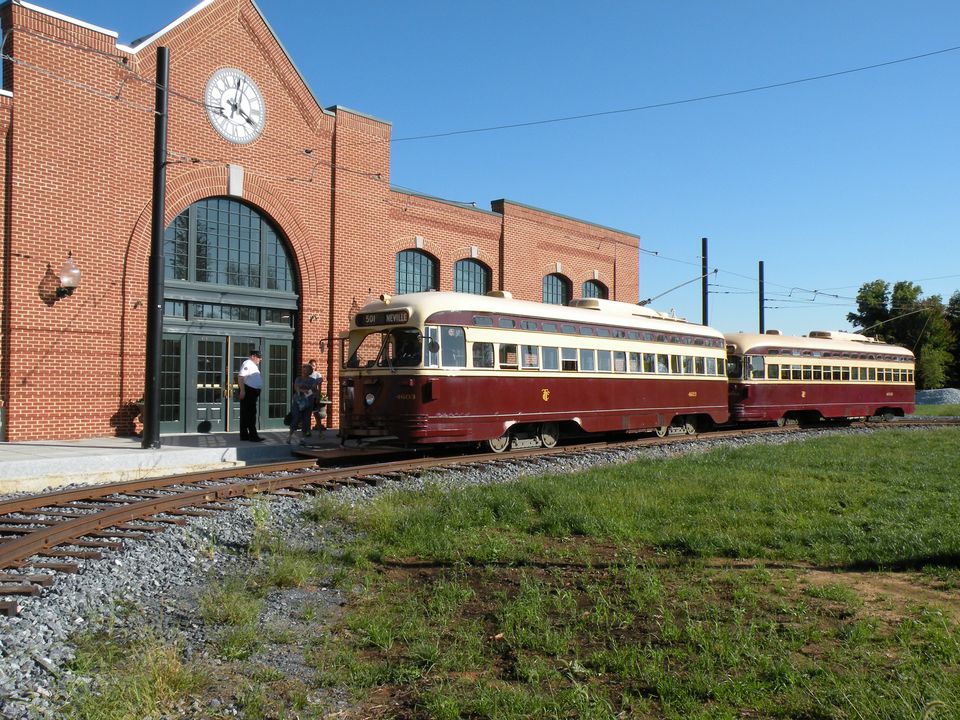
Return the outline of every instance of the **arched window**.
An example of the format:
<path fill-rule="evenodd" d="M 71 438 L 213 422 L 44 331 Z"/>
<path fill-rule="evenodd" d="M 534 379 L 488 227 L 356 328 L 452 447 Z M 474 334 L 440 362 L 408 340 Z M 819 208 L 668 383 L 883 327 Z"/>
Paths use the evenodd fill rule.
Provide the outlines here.
<path fill-rule="evenodd" d="M 454 266 L 454 291 L 459 292 L 482 294 L 489 292 L 491 285 L 491 274 L 488 267 L 475 259 L 463 259 L 456 262 Z"/>
<path fill-rule="evenodd" d="M 253 208 L 228 198 L 208 198 L 195 203 L 181 213 L 165 231 L 164 241 L 165 279 L 198 283 L 225 285 L 251 289 L 295 292 L 295 281 L 290 259 L 284 246 L 270 222 Z"/>
<path fill-rule="evenodd" d="M 401 294 L 426 291 L 437 288 L 436 279 L 438 275 L 437 270 L 437 261 L 430 255 L 420 250 L 405 250 L 398 253 L 396 257 L 396 294 Z"/>
<path fill-rule="evenodd" d="M 582 294 L 582 298 L 591 298 L 608 299 L 608 289 L 603 283 L 597 280 L 589 280 L 583 283 Z"/>
<path fill-rule="evenodd" d="M 543 284 L 543 303 L 553 304 L 567 305 L 571 298 L 571 281 L 563 275 L 558 273 L 553 273 L 544 277 Z"/>

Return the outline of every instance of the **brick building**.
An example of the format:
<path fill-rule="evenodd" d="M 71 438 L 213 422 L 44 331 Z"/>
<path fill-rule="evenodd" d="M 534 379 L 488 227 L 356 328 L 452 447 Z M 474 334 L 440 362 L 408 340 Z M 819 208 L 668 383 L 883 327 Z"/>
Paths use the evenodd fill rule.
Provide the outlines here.
<path fill-rule="evenodd" d="M 229 391 L 239 362 L 254 347 L 262 348 L 265 382 L 260 415 L 263 427 L 278 427 L 287 408 L 290 380 L 301 360 L 317 358 L 328 391 L 337 387 L 337 336 L 370 294 L 425 288 L 471 291 L 506 289 L 519 298 L 559 302 L 585 293 L 631 302 L 637 301 L 639 237 L 507 200 L 496 200 L 489 211 L 390 187 L 390 123 L 341 107 L 322 108 L 253 0 L 206 0 L 159 32 L 126 47 L 113 32 L 16 0 L 0 4 L 3 38 L 3 88 L 0 92 L 0 205 L 3 221 L 0 369 L 0 440 L 77 438 L 134 433 L 144 378 L 156 64 L 158 46 L 170 48 L 170 98 L 165 217 L 165 278 L 161 421 L 162 433 L 235 430 L 238 411 Z M 60 281 L 61 266 L 69 258 L 81 272 L 79 287 L 68 296 Z"/>

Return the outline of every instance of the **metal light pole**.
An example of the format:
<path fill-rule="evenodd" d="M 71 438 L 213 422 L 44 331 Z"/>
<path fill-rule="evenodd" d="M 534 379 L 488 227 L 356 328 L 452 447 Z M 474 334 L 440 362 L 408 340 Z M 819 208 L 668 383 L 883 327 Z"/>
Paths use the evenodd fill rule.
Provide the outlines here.
<path fill-rule="evenodd" d="M 765 303 L 764 290 L 764 262 L 759 260 L 758 268 L 759 288 L 758 286 L 759 296 L 759 333 L 764 335 L 765 331 L 764 308 Z"/>
<path fill-rule="evenodd" d="M 153 184 L 153 195 L 148 286 L 145 387 L 144 392 L 144 421 L 142 448 L 159 448 L 160 400 L 160 369 L 161 361 L 164 283 L 164 261 L 163 252 L 165 201 L 165 181 L 169 92 L 169 49 L 159 46 L 157 52 Z"/>
<path fill-rule="evenodd" d="M 708 319 L 708 238 L 702 237 L 702 299 L 702 325 L 706 326 L 709 324 Z"/>

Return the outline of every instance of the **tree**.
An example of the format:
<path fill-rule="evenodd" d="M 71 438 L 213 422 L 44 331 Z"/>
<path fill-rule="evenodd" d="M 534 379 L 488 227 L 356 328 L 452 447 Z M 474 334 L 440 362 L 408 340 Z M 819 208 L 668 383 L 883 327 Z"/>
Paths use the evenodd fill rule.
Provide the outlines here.
<path fill-rule="evenodd" d="M 890 302 L 889 285 L 884 281 L 879 279 L 863 285 L 857 295 L 858 313 L 848 313 L 847 319 L 854 327 L 864 330 L 868 335 L 883 339 L 883 323 L 889 320 L 890 312 L 888 307 Z"/>
<path fill-rule="evenodd" d="M 953 360 L 948 371 L 948 381 L 951 387 L 960 387 L 960 291 L 956 291 L 950 298 L 946 309 L 947 320 L 951 327 L 955 340 L 952 350 Z"/>
<path fill-rule="evenodd" d="M 948 318 L 948 310 L 938 294 L 924 300 L 920 286 L 908 281 L 897 282 L 890 294 L 889 284 L 879 279 L 863 285 L 857 295 L 858 313 L 848 313 L 847 320 L 863 329 L 864 334 L 905 347 L 916 354 L 916 384 L 919 389 L 943 388 L 948 376 L 948 370 L 954 367 L 953 351 L 957 343 L 957 337 Z M 960 310 L 960 294 L 956 294 L 957 305 Z"/>

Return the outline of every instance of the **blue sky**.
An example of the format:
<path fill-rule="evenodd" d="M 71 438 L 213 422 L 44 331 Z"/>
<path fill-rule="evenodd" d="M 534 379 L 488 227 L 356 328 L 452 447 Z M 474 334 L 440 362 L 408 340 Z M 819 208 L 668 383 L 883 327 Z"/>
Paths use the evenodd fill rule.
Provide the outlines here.
<path fill-rule="evenodd" d="M 640 298 L 652 297 L 700 275 L 700 237 L 710 238 L 710 269 L 719 268 L 711 298 L 710 323 L 723 331 L 757 329 L 757 261 L 764 260 L 767 291 L 766 327 L 801 334 L 813 329 L 850 329 L 845 319 L 860 284 L 876 279 L 913 281 L 945 300 L 960 287 L 960 126 L 960 51 L 804 84 L 644 111 L 505 130 L 423 140 L 401 140 L 414 136 L 616 110 L 728 92 L 840 71 L 960 46 L 960 2 L 943 1 L 835 0 L 646 1 L 488 0 L 484 2 L 257 0 L 260 8 L 323 106 L 343 105 L 393 122 L 392 184 L 488 208 L 490 200 L 503 197 L 640 235 L 643 250 L 640 269 Z M 122 44 L 153 32 L 196 5 L 192 0 L 146 3 L 115 0 L 45 0 L 41 6 L 118 32 Z M 700 320 L 700 284 L 696 282 L 656 300 L 652 307 Z"/>

